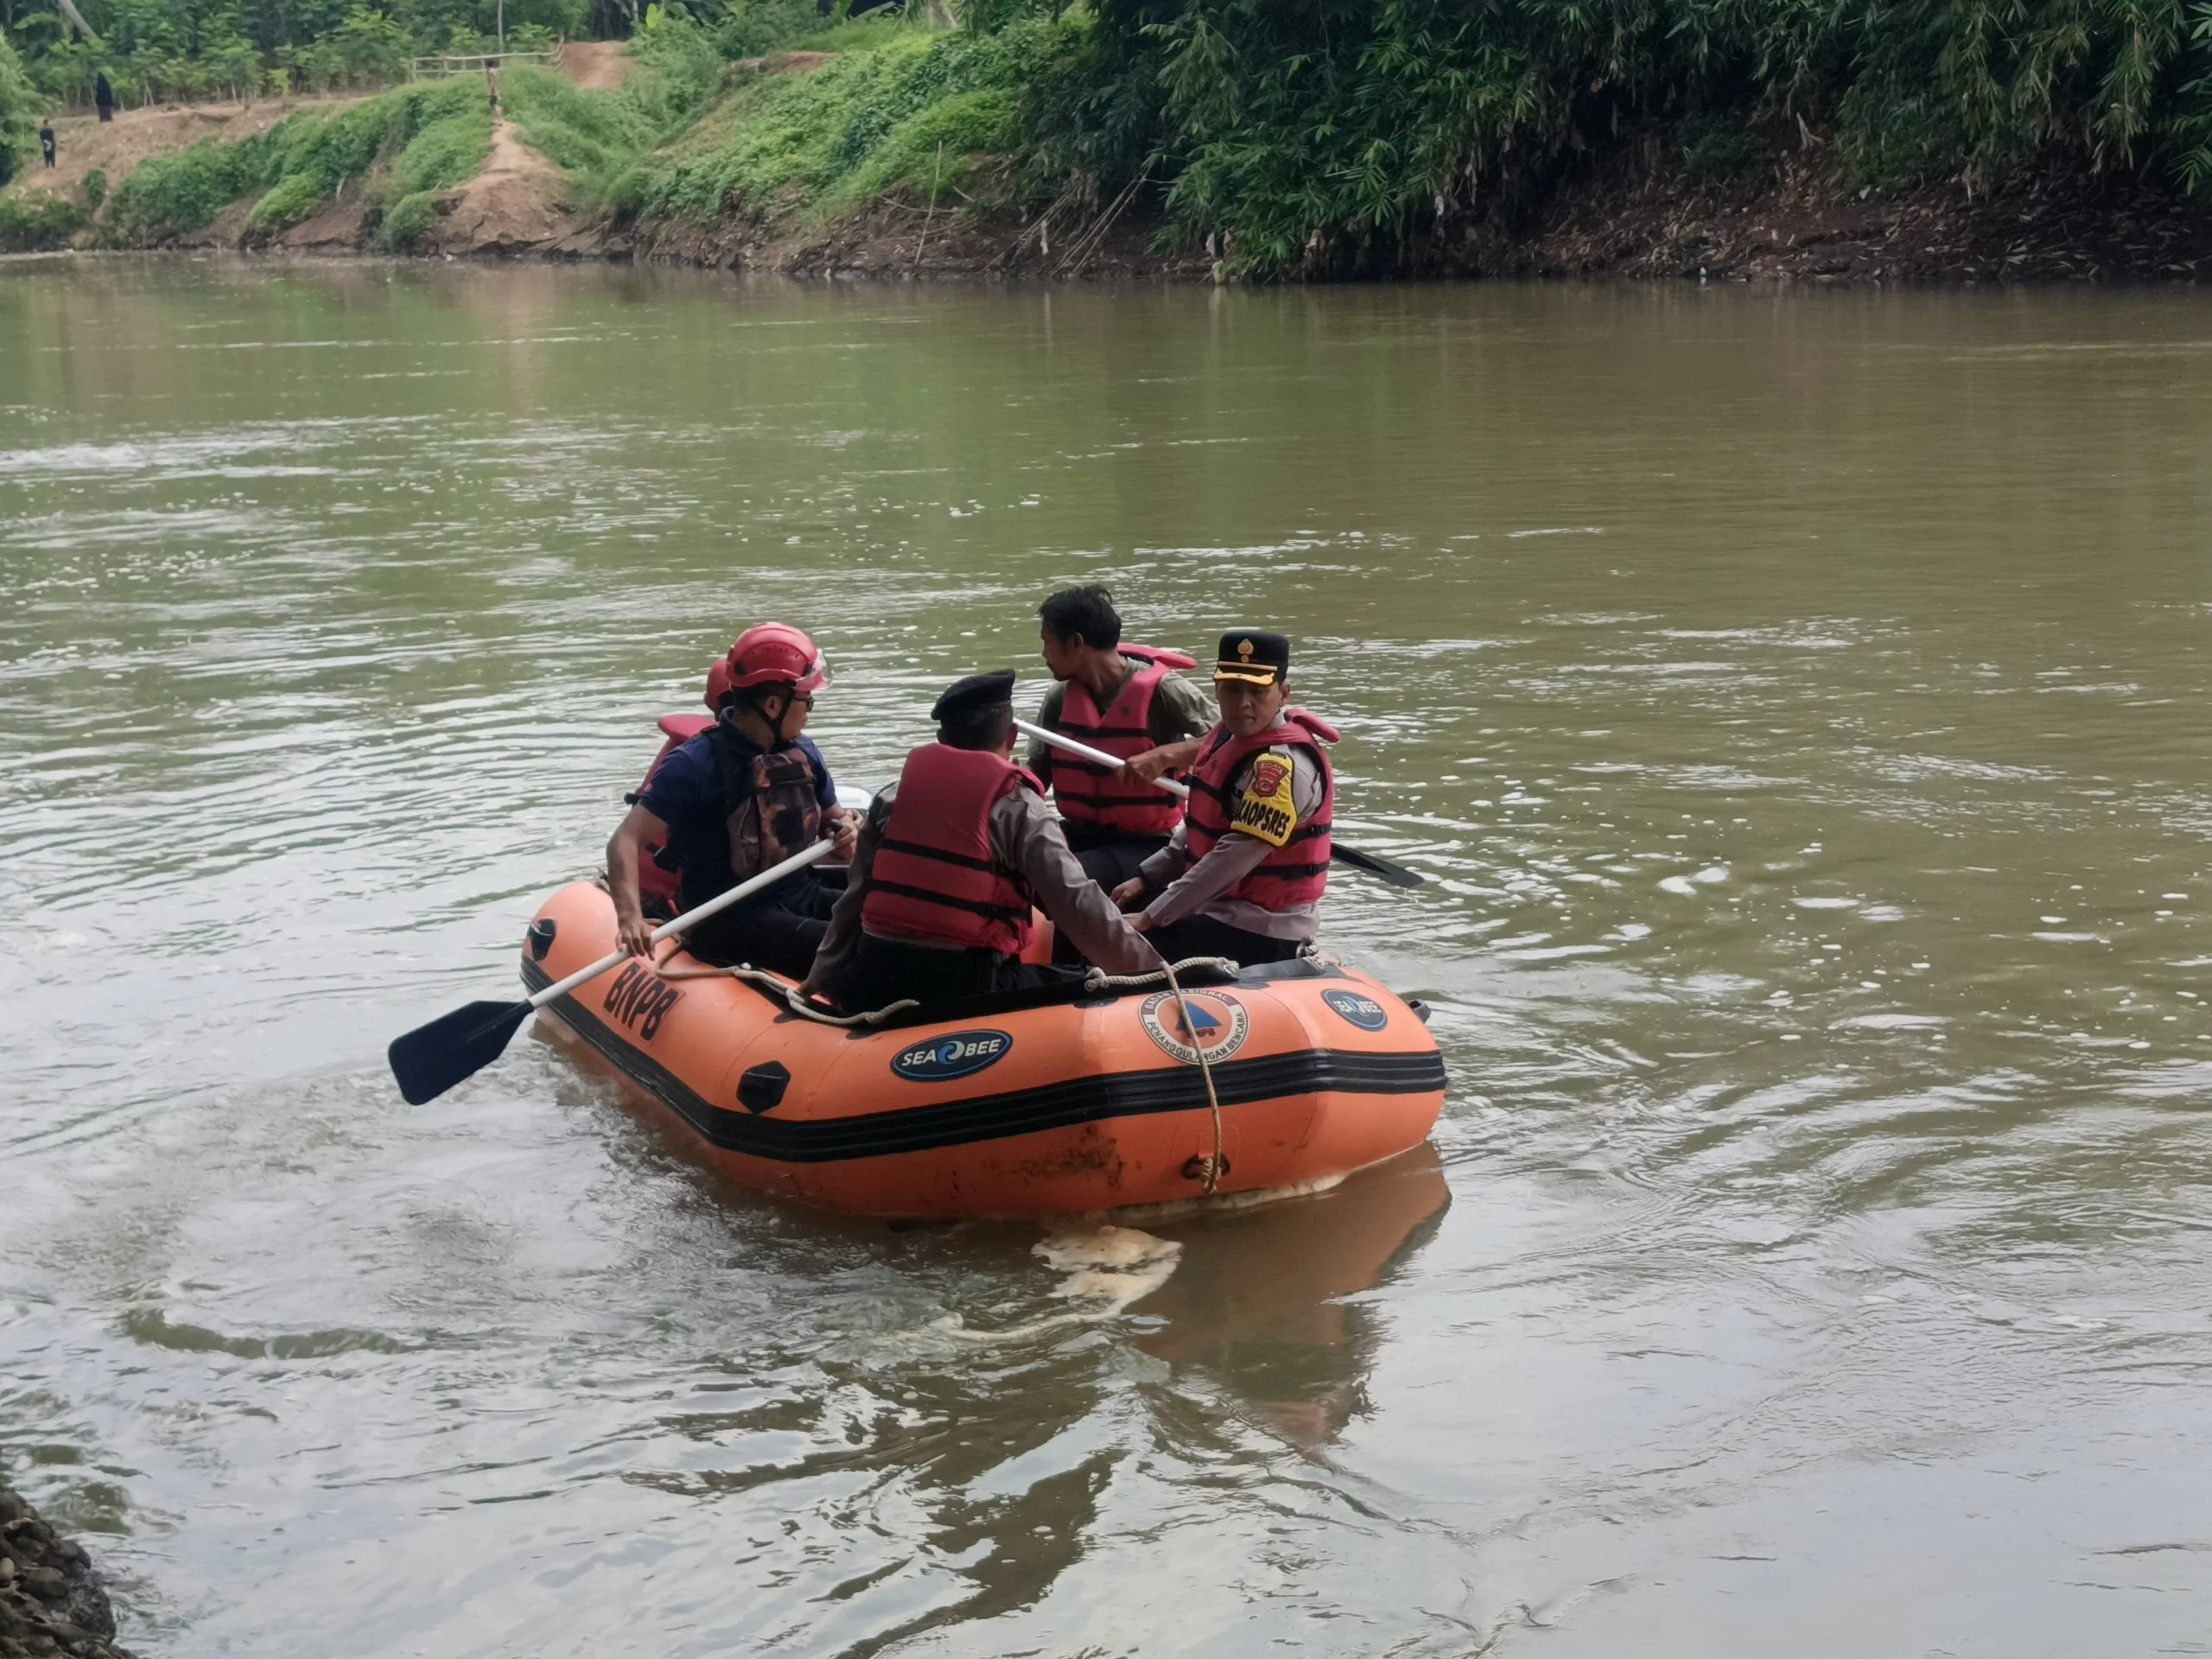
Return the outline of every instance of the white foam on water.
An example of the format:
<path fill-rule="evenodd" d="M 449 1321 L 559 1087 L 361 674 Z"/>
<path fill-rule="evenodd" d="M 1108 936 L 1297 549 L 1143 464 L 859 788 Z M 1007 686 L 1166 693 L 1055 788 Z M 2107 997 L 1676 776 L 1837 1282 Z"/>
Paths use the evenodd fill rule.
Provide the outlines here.
<path fill-rule="evenodd" d="M 1090 1304 L 1079 1310 L 1045 1317 L 1001 1330 L 969 1330 L 957 1313 L 931 1323 L 934 1333 L 973 1344 L 1020 1341 L 1055 1331 L 1109 1322 L 1165 1284 L 1179 1261 L 1183 1245 L 1135 1229 L 1105 1224 L 1055 1225 L 1031 1249 L 1065 1278 L 1053 1294 Z"/>
<path fill-rule="evenodd" d="M 1055 1270 L 1068 1275 L 1056 1293 L 1062 1297 L 1096 1299 L 1104 1304 L 1107 1314 L 1118 1313 L 1160 1287 L 1172 1275 L 1182 1253 L 1183 1244 L 1129 1227 L 1104 1224 L 1089 1227 L 1055 1229 L 1031 1248 Z"/>

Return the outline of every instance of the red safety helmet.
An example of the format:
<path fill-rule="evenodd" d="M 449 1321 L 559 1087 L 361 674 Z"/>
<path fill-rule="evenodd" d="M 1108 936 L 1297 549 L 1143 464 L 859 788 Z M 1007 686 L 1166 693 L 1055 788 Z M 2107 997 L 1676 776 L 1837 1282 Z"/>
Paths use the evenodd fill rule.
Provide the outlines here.
<path fill-rule="evenodd" d="M 723 701 L 732 689 L 732 671 L 727 659 L 719 659 L 710 669 L 706 683 L 705 703 L 710 711 L 719 712 Z"/>
<path fill-rule="evenodd" d="M 727 691 L 787 683 L 801 693 L 812 692 L 828 683 L 826 658 L 807 633 L 787 625 L 772 622 L 756 625 L 741 634 L 726 658 Z"/>

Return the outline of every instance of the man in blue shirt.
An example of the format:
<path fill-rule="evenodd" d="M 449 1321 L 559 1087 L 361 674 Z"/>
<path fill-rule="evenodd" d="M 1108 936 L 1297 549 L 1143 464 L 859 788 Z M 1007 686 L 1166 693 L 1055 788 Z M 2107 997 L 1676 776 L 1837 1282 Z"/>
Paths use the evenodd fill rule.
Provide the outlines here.
<path fill-rule="evenodd" d="M 836 808 L 834 783 L 817 747 L 801 734 L 827 672 L 814 642 L 797 628 L 771 622 L 747 630 L 728 655 L 729 684 L 713 728 L 671 753 L 638 796 L 607 845 L 607 880 L 616 913 L 619 943 L 633 955 L 651 956 L 653 924 L 642 914 L 637 861 L 653 843 L 678 871 L 677 909 L 686 912 L 827 837 L 836 840 L 849 859 L 856 830 L 855 816 Z M 798 872 L 692 930 L 683 942 L 695 956 L 715 963 L 744 962 L 801 979 L 828 926 L 837 893 L 810 868 Z"/>

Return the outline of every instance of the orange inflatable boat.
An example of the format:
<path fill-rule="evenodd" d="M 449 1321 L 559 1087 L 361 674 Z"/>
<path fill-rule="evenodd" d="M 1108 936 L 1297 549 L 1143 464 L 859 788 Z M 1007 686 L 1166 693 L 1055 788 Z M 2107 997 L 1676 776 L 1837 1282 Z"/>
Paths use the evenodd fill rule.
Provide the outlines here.
<path fill-rule="evenodd" d="M 1316 962 L 1281 963 L 1205 982 L 1183 976 L 1191 1032 L 1174 994 L 1160 982 L 1086 991 L 1081 986 L 969 1000 L 849 1029 L 795 1014 L 776 976 L 720 974 L 680 952 L 655 966 L 634 960 L 545 1005 L 541 1014 L 613 1063 L 731 1179 L 842 1213 L 894 1217 L 1037 1217 L 1191 1200 L 1206 1196 L 1219 1134 L 1218 1194 L 1267 1192 L 1326 1181 L 1421 1144 L 1439 1116 L 1446 1082 L 1442 1059 L 1419 1011 L 1358 971 Z M 549 898 L 527 931 L 522 977 L 538 991 L 613 950 L 613 904 L 596 884 L 576 883 Z"/>

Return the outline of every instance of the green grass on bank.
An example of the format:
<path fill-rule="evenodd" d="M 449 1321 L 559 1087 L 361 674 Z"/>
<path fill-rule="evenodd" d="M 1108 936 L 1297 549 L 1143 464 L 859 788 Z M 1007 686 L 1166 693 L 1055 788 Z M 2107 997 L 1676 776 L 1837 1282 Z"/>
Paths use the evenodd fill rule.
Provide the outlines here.
<path fill-rule="evenodd" d="M 597 205 L 640 157 L 683 130 L 720 86 L 723 63 L 721 45 L 705 30 L 665 24 L 640 35 L 630 48 L 639 61 L 617 92 L 586 92 L 555 72 L 520 67 L 502 75 L 506 113 L 529 143 L 576 180 L 581 204 Z"/>
<path fill-rule="evenodd" d="M 67 247 L 73 234 L 83 226 L 86 215 L 81 207 L 65 198 L 42 194 L 0 195 L 0 253 L 39 251 Z"/>
<path fill-rule="evenodd" d="M 491 146 L 492 127 L 482 86 L 471 79 L 410 85 L 336 111 L 303 111 L 262 133 L 228 143 L 211 139 L 141 162 L 115 188 L 99 226 L 102 241 L 121 245 L 156 244 L 203 229 L 235 202 L 251 197 L 249 233 L 272 237 L 313 217 L 345 186 L 355 183 L 368 193 L 372 208 L 388 209 L 406 198 L 461 183 L 480 168 Z"/>
<path fill-rule="evenodd" d="M 676 22 L 643 31 L 629 49 L 641 60 L 619 92 L 583 92 L 557 73 L 518 65 L 501 73 L 504 110 L 524 139 L 570 175 L 578 206 L 711 222 L 734 211 L 817 222 L 891 193 L 949 202 L 974 194 L 981 165 L 1020 149 L 1018 109 L 1026 92 L 1063 69 L 1080 44 L 1081 25 L 1038 17 L 994 33 L 933 30 L 920 12 L 802 29 L 813 12 L 808 0 L 780 0 L 745 14 L 752 33 L 739 38 Z M 108 245 L 156 245 L 200 232 L 242 201 L 247 241 L 271 241 L 342 196 L 369 207 L 374 241 L 397 251 L 417 245 L 435 220 L 435 198 L 481 170 L 493 135 L 481 79 L 471 76 L 397 87 L 340 111 L 302 111 L 264 133 L 228 143 L 211 139 L 143 162 L 111 190 L 106 204 L 0 202 L 0 246 L 60 245 L 89 219 Z M 828 63 L 791 73 L 725 72 L 732 40 L 771 50 L 830 53 Z"/>
<path fill-rule="evenodd" d="M 994 34 L 933 32 L 893 20 L 850 24 L 791 41 L 792 49 L 837 49 L 833 61 L 800 73 L 761 73 L 737 86 L 691 131 L 614 184 L 611 199 L 627 212 L 711 222 L 731 212 L 772 213 L 801 222 L 824 219 L 893 191 L 919 199 L 954 198 L 984 161 L 1019 149 L 1018 109 L 1025 90 L 1053 74 L 1080 39 L 1077 23 L 1038 18 Z"/>
<path fill-rule="evenodd" d="M 100 240 L 113 245 L 155 245 L 204 229 L 236 202 L 251 200 L 245 227 L 248 240 L 271 238 L 315 216 L 341 193 L 367 202 L 380 245 L 398 251 L 416 245 L 435 218 L 434 197 L 474 177 L 492 149 L 493 129 L 483 81 L 474 75 L 402 86 L 336 111 L 302 111 L 262 134 L 228 143 L 211 139 L 144 161 L 118 185 L 99 224 Z M 556 72 L 518 66 L 501 73 L 503 105 L 524 139 L 576 178 L 587 204 L 651 148 L 683 126 L 718 82 L 720 54 L 699 30 L 661 29 L 634 48 L 642 61 L 618 92 L 583 92 Z M 0 244 L 11 235 L 10 210 L 0 207 Z M 19 234 L 46 233 L 53 245 L 52 226 L 27 221 Z"/>

